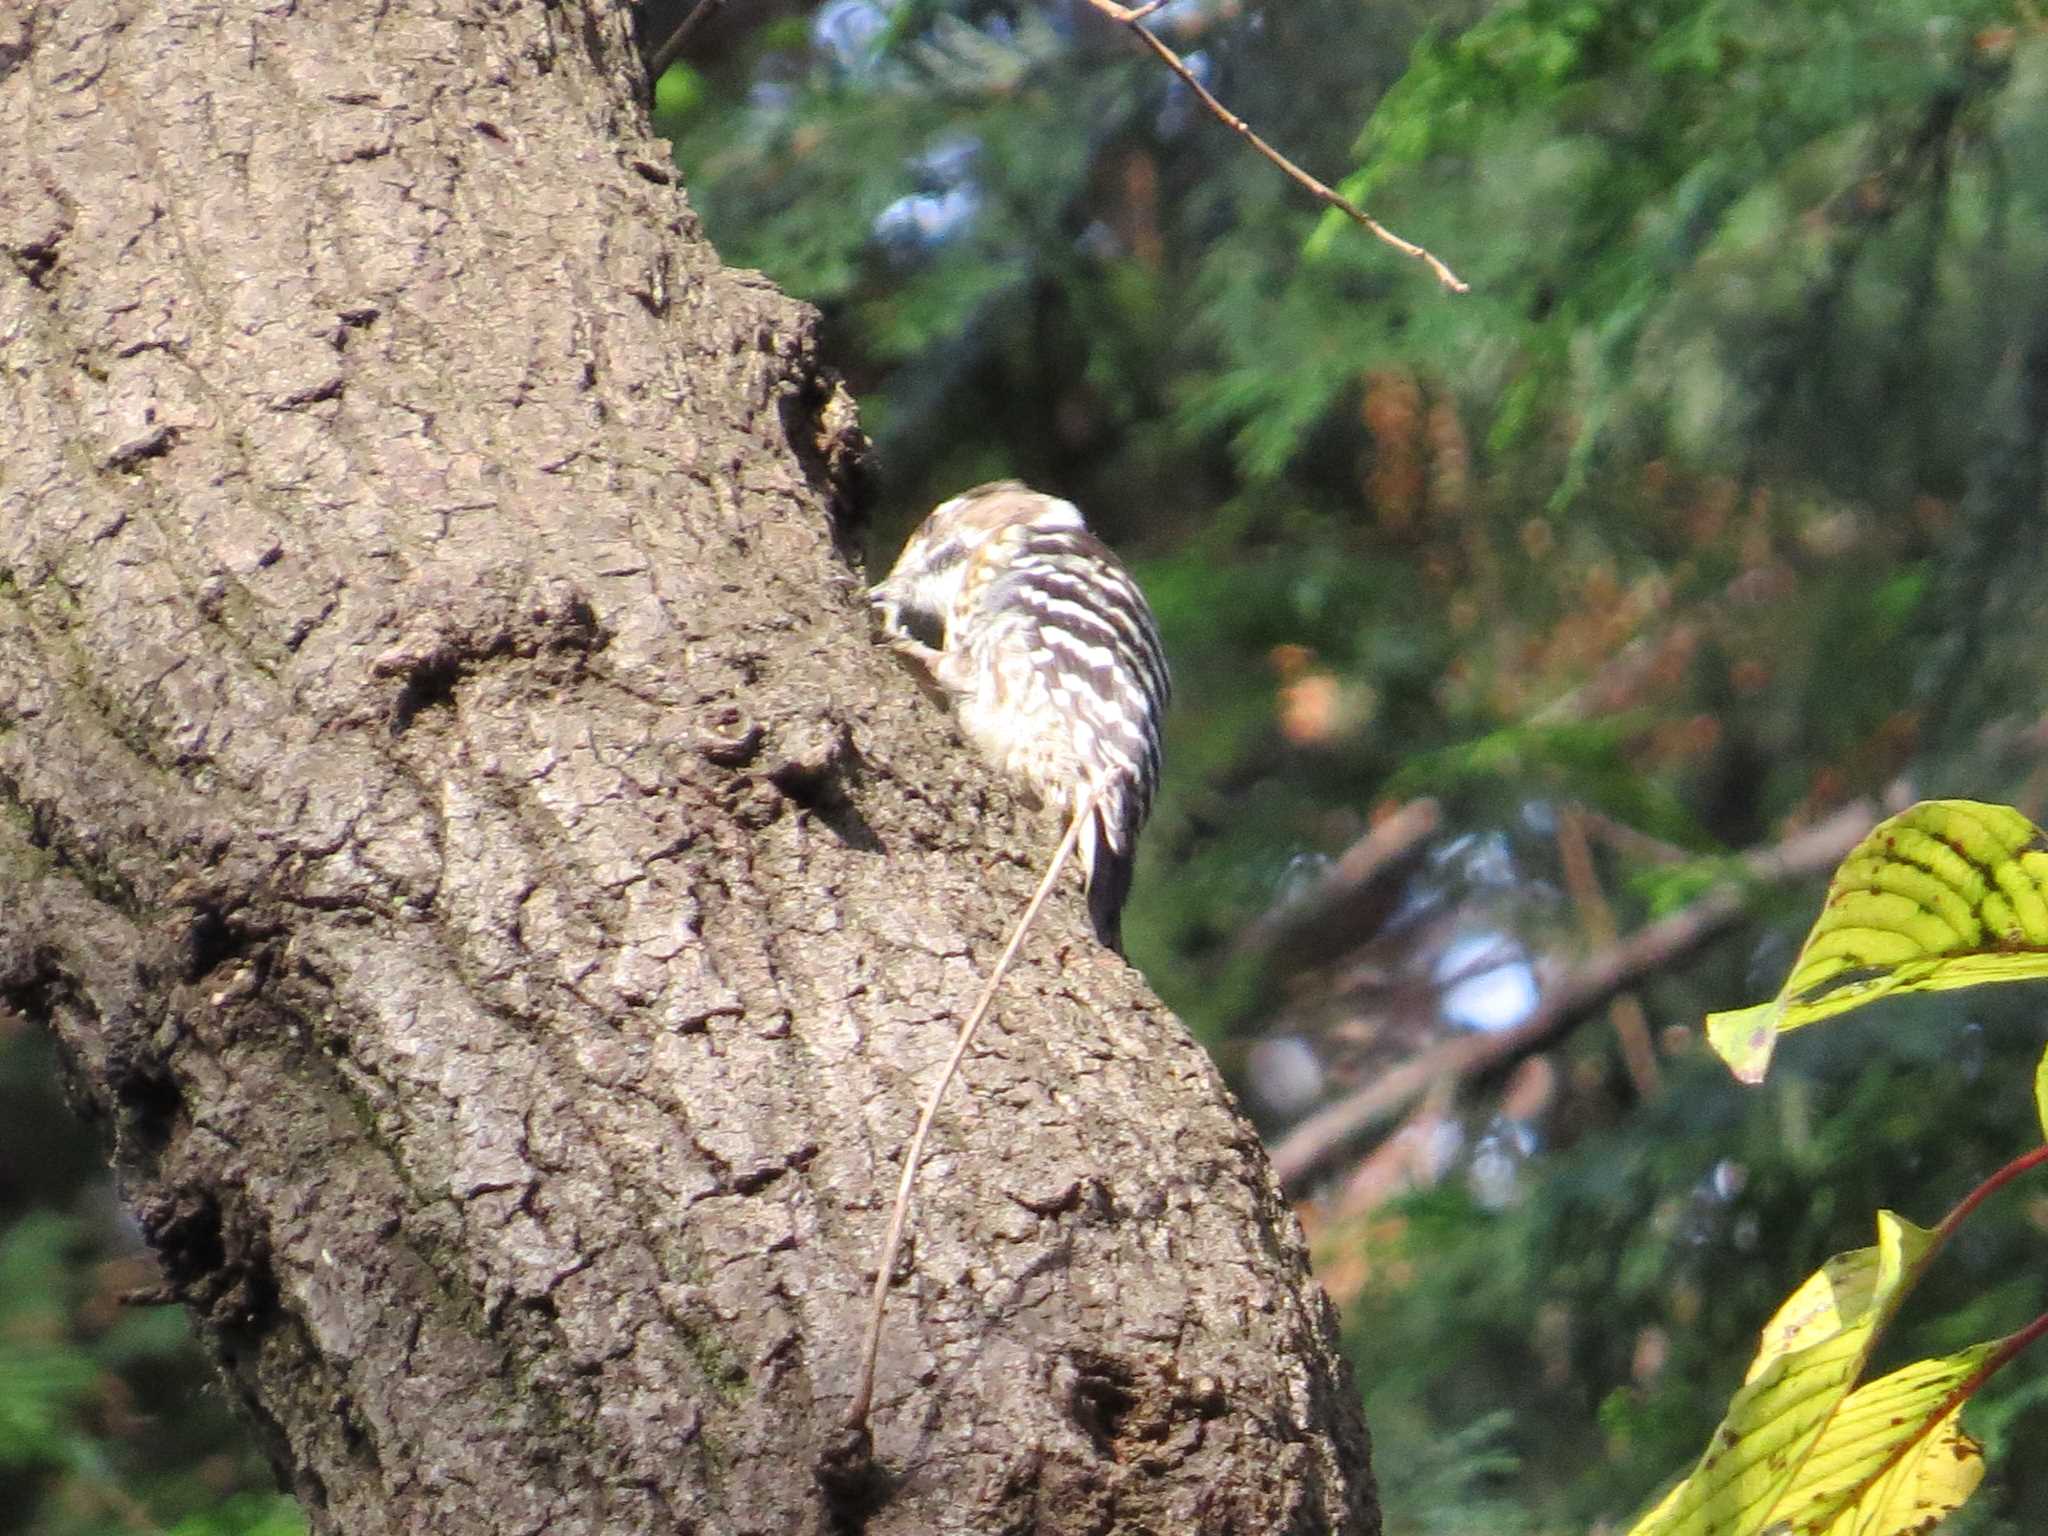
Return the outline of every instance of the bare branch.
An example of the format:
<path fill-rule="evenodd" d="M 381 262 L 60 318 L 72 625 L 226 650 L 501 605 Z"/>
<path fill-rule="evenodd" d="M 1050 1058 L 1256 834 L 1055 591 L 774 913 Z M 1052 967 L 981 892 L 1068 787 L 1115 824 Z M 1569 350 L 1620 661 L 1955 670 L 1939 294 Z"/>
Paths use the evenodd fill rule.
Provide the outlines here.
<path fill-rule="evenodd" d="M 1405 1120 L 1361 1161 L 1349 1176 L 1332 1212 L 1337 1220 L 1351 1219 L 1376 1209 L 1404 1191 L 1431 1186 L 1441 1174 L 1431 1144 L 1439 1125 L 1451 1111 L 1452 1084 L 1442 1079 L 1425 1092 Z"/>
<path fill-rule="evenodd" d="M 1619 854 L 1651 864 L 1666 866 L 1688 862 L 1694 855 L 1684 848 L 1644 832 L 1580 802 L 1572 802 L 1571 809 L 1590 837 L 1605 844 Z"/>
<path fill-rule="evenodd" d="M 1166 1 L 1154 0 L 1131 8 L 1111 0 L 1087 0 L 1092 9 L 1134 32 L 1216 117 L 1298 185 L 1326 205 L 1337 210 L 1401 255 L 1425 263 L 1447 291 L 1463 294 L 1470 288 L 1450 267 L 1426 248 L 1400 237 L 1351 201 L 1285 157 L 1221 102 L 1197 78 L 1178 54 L 1153 32 L 1141 24 Z"/>
<path fill-rule="evenodd" d="M 1619 942 L 1619 930 L 1595 869 L 1585 821 L 1577 806 L 1568 803 L 1557 808 L 1556 839 L 1567 889 L 1580 913 L 1582 928 L 1593 947 L 1605 949 Z M 1660 1075 L 1644 1008 L 1633 992 L 1622 992 L 1610 1002 L 1609 1013 L 1625 1063 L 1639 1098 L 1652 1098 L 1660 1087 Z"/>
<path fill-rule="evenodd" d="M 726 0 L 698 0 L 651 58 L 648 66 L 650 85 L 658 80 L 676 60 L 688 40 L 700 26 L 722 9 Z"/>
<path fill-rule="evenodd" d="M 1379 821 L 1329 868 L 1327 874 L 1300 898 L 1272 908 L 1243 929 L 1234 946 L 1239 952 L 1262 954 L 1309 939 L 1331 952 L 1328 928 L 1341 922 L 1350 931 L 1376 932 L 1395 906 L 1407 878 L 1423 857 L 1428 840 L 1440 826 L 1441 813 L 1435 800 L 1413 800 Z"/>

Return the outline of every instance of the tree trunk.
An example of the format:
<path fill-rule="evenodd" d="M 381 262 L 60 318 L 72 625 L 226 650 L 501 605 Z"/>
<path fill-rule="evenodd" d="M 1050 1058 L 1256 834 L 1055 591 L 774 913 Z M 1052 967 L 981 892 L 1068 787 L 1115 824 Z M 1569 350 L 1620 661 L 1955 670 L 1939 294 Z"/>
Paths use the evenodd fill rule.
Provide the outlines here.
<path fill-rule="evenodd" d="M 941 1119 L 882 1353 L 874 1432 L 886 1480 L 865 1510 L 829 1500 L 812 1474 L 852 1390 L 870 1266 L 919 1095 L 1057 832 L 971 762 L 915 684 L 876 652 L 836 515 L 856 433 L 814 358 L 810 316 L 753 276 L 719 268 L 644 121 L 628 11 L 588 0 L 304 6 L 211 0 L 18 0 L 0 30 L 0 826 L 0 1000 L 52 1026 L 166 1276 L 320 1532 L 1363 1532 L 1377 1528 L 1363 1429 L 1324 1302 L 1259 1147 L 1202 1053 L 1124 963 L 1092 943 L 1076 886 L 1050 911 Z"/>

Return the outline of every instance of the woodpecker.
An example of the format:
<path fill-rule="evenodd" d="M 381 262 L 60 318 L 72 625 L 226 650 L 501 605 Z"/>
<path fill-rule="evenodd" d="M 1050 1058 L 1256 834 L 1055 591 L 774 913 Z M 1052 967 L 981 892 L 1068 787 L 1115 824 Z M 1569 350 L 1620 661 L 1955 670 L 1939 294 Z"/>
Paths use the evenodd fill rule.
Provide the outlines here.
<path fill-rule="evenodd" d="M 909 539 L 890 573 L 871 593 L 884 633 L 897 650 L 919 662 L 952 701 L 964 736 L 991 765 L 1067 816 L 1091 807 L 1077 838 L 1095 927 L 1103 943 L 1120 950 L 1120 918 L 1130 887 L 1136 839 L 1157 791 L 1161 761 L 1161 728 L 1171 689 L 1168 671 L 1152 611 L 1126 567 L 1088 528 L 1074 504 L 1003 480 L 975 488 L 938 506 Z"/>

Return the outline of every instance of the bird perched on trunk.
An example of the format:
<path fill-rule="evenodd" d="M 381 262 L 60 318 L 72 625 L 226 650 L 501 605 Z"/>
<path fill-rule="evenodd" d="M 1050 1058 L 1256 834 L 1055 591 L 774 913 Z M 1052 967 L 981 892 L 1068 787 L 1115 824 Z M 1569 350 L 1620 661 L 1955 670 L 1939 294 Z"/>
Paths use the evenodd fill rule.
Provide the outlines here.
<path fill-rule="evenodd" d="M 1136 836 L 1151 807 L 1159 779 L 1161 725 L 1169 694 L 1169 678 L 1155 622 L 1142 594 L 1122 562 L 1088 530 L 1075 505 L 1004 480 L 979 487 L 938 506 L 910 538 L 887 578 L 871 591 L 885 633 L 897 650 L 919 661 L 954 703 L 963 734 L 988 762 L 1070 816 L 1084 803 L 1092 809 L 1078 836 L 1095 926 L 1104 943 L 1120 949 L 1120 917 L 1130 886 Z"/>

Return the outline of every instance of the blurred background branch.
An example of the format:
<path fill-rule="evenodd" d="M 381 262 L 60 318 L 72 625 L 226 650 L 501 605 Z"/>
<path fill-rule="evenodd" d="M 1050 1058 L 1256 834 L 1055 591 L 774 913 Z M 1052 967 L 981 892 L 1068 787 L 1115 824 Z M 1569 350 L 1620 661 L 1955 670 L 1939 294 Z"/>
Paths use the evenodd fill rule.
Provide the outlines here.
<path fill-rule="evenodd" d="M 1541 1000 L 1525 1020 L 1496 1032 L 1456 1035 L 1376 1075 L 1369 1084 L 1316 1112 L 1271 1148 L 1276 1174 L 1289 1186 L 1308 1177 L 1349 1142 L 1426 1093 L 1501 1070 L 1548 1045 L 1621 992 L 1680 959 L 1730 927 L 1743 914 L 1750 893 L 1747 884 L 1729 881 L 1715 885 L 1685 908 L 1605 945 L 1544 990 Z M 1841 808 L 1822 823 L 1775 846 L 1743 855 L 1738 869 L 1748 882 L 1767 884 L 1826 876 L 1885 813 L 1875 801 L 1861 800 Z"/>

